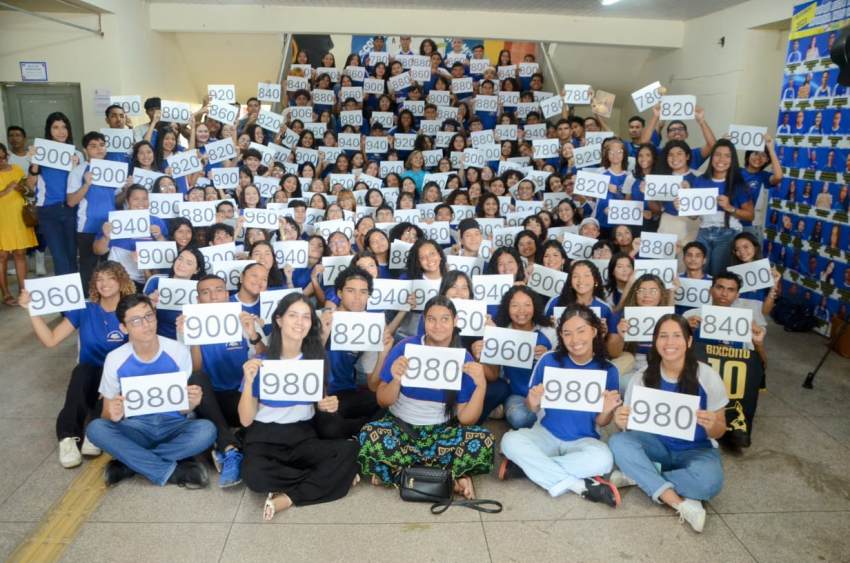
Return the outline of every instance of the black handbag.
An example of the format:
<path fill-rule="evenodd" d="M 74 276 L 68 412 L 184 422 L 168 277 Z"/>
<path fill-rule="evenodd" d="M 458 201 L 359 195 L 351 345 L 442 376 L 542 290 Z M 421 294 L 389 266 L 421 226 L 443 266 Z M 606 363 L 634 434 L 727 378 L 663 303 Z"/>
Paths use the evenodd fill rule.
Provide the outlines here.
<path fill-rule="evenodd" d="M 452 506 L 461 506 L 492 514 L 501 512 L 503 508 L 501 503 L 497 501 L 484 499 L 454 499 L 454 482 L 451 472 L 441 468 L 425 466 L 412 466 L 401 469 L 398 479 L 398 483 L 401 499 L 409 502 L 432 502 L 431 513 L 437 515 L 442 514 Z"/>

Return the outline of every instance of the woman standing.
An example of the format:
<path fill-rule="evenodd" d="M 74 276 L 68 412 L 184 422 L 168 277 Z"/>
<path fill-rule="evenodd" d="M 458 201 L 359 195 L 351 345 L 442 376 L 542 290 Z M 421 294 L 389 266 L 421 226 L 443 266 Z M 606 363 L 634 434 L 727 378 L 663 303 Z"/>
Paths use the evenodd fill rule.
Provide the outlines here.
<path fill-rule="evenodd" d="M 31 190 L 20 182 L 26 177 L 24 171 L 16 165 L 9 163 L 9 150 L 0 142 L 0 211 L 0 288 L 4 305 L 13 307 L 19 305 L 9 290 L 7 269 L 10 253 L 13 258 L 20 292 L 24 287 L 27 271 L 26 248 L 38 246 L 33 228 L 25 225 L 22 216 L 22 211 L 25 204 L 24 194 L 28 194 Z"/>
<path fill-rule="evenodd" d="M 680 522 L 687 520 L 696 532 L 702 532 L 705 521 L 705 510 L 700 501 L 708 501 L 719 493 L 724 481 L 724 473 L 715 440 L 726 432 L 725 408 L 728 402 L 725 384 L 718 374 L 707 365 L 698 361 L 691 328 L 687 320 L 679 315 L 663 315 L 655 326 L 646 371 L 634 379 L 626 393 L 624 404 L 615 411 L 615 424 L 621 432 L 613 434 L 608 441 L 618 468 L 611 476 L 611 481 L 619 486 L 637 485 L 656 502 L 668 504 L 680 514 Z M 633 405 L 632 394 L 635 386 L 699 397 L 699 408 L 696 412 L 697 425 L 693 441 L 632 430 L 625 431 Z"/>
<path fill-rule="evenodd" d="M 359 460 L 362 472 L 373 476 L 373 483 L 393 484 L 401 470 L 408 465 L 421 464 L 451 470 L 455 480 L 455 491 L 467 498 L 474 498 L 471 476 L 490 472 L 493 465 L 494 440 L 487 429 L 473 426 L 481 415 L 486 389 L 484 370 L 466 351 L 460 392 L 405 386 L 401 382 L 409 367 L 408 359 L 404 356 L 406 344 L 417 344 L 434 348 L 434 355 L 439 354 L 439 348 L 455 348 L 460 347 L 456 308 L 449 298 L 437 295 L 427 302 L 423 311 L 425 334 L 402 340 L 389 353 L 382 369 L 377 394 L 378 404 L 390 411 L 382 420 L 365 425 L 361 431 Z"/>
<path fill-rule="evenodd" d="M 265 360 L 322 360 L 324 364 L 323 378 L 327 387 L 329 365 L 322 341 L 321 325 L 313 307 L 303 295 L 294 293 L 283 297 L 273 315 L 272 330 L 267 354 L 258 356 L 245 363 L 239 410 L 240 421 L 246 430 L 243 446 L 242 477 L 247 486 L 255 492 L 268 493 L 262 518 L 269 521 L 275 513 L 293 505 L 300 506 L 333 501 L 345 496 L 357 477 L 357 443 L 349 440 L 319 440 L 312 423 L 316 409 L 322 412 L 336 412 L 339 398 L 332 396 L 326 397 L 317 403 L 280 401 L 260 399 L 260 380 L 257 376 Z"/>
<path fill-rule="evenodd" d="M 27 187 L 35 190 L 40 230 L 44 237 L 53 259 L 55 276 L 78 272 L 77 261 L 76 228 L 76 208 L 69 207 L 66 202 L 68 171 L 31 164 L 26 181 Z M 44 139 L 73 146 L 71 126 L 69 118 L 59 111 L 47 116 L 44 135 Z M 74 167 L 82 161 L 83 155 L 77 150 L 71 163 Z M 28 156 L 31 162 L 36 153 L 34 145 L 29 148 Z"/>

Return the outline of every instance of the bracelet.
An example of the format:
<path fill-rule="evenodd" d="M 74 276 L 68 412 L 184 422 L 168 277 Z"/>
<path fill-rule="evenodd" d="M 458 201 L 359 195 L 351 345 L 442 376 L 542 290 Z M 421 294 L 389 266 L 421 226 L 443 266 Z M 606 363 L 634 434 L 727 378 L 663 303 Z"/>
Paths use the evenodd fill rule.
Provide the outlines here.
<path fill-rule="evenodd" d="M 251 345 L 255 345 L 262 341 L 262 336 L 258 333 L 255 339 L 253 338 L 248 340 Z"/>
<path fill-rule="evenodd" d="M 40 175 L 40 167 L 38 171 L 34 171 L 33 169 L 33 165 L 31 163 L 28 170 L 30 175 Z"/>

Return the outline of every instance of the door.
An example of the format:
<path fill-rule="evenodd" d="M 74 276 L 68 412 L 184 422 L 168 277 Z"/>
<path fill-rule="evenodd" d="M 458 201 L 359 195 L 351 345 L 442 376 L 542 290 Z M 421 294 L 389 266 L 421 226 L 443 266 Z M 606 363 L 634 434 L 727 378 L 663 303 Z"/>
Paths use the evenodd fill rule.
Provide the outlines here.
<path fill-rule="evenodd" d="M 62 112 L 70 119 L 74 143 L 80 150 L 82 137 L 85 133 L 80 90 L 79 84 L 61 83 L 54 84 L 2 83 L 0 87 L 3 97 L 6 125 L 18 125 L 24 128 L 27 134 L 29 144 L 33 143 L 35 138 L 43 138 L 45 125 L 47 116 L 54 112 Z"/>

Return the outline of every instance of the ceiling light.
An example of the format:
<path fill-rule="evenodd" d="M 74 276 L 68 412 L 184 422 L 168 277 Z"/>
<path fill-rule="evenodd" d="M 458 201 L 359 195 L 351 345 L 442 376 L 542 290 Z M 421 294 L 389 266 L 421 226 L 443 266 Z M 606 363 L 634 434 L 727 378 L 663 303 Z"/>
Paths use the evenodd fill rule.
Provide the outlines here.
<path fill-rule="evenodd" d="M 601 4 L 604 6 L 606 6 L 614 4 L 620 1 L 621 0 L 601 0 Z"/>

